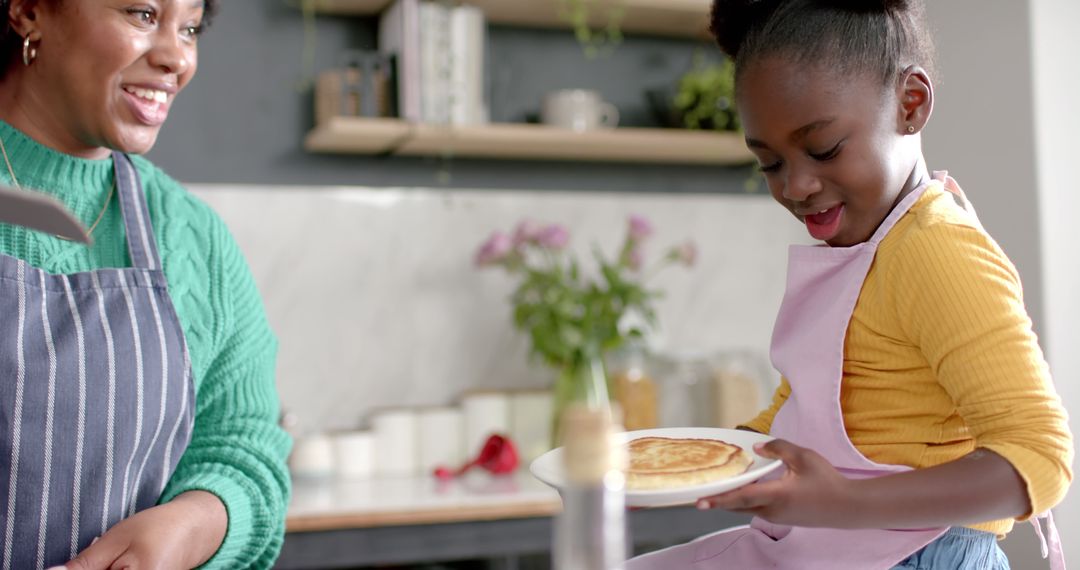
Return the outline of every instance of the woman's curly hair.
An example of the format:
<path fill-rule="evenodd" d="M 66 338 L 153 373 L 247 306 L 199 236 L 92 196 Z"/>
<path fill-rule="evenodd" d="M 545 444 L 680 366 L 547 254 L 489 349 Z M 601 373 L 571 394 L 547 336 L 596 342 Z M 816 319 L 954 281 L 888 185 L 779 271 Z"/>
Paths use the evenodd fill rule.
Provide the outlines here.
<path fill-rule="evenodd" d="M 22 44 L 22 39 L 11 27 L 8 15 L 10 8 L 10 0 L 0 0 L 0 13 L 3 17 L 0 21 L 0 77 L 2 77 L 8 68 L 21 56 Z M 218 8 L 219 0 L 204 0 L 204 14 L 202 23 L 204 27 L 209 25 Z M 41 0 L 46 2 L 59 3 L 64 0 Z"/>

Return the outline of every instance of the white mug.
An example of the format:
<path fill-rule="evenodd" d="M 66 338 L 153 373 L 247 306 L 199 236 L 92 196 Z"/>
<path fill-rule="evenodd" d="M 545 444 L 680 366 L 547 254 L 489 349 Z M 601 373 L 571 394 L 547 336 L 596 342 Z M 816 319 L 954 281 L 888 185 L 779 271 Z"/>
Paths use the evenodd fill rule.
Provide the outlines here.
<path fill-rule="evenodd" d="M 414 474 L 417 470 L 416 415 L 412 409 L 389 409 L 373 412 L 371 420 L 376 462 L 374 466 L 375 476 L 401 476 Z"/>
<path fill-rule="evenodd" d="M 439 467 L 458 468 L 468 458 L 464 447 L 463 414 L 460 409 L 449 407 L 424 408 L 417 412 L 417 435 L 419 471 L 426 474 L 431 473 Z"/>
<path fill-rule="evenodd" d="M 499 391 L 481 391 L 468 392 L 462 396 L 461 403 L 463 418 L 463 429 L 465 452 L 466 458 L 472 458 L 479 454 L 488 438 L 494 434 L 508 435 L 510 424 L 510 399 L 507 393 Z"/>
<path fill-rule="evenodd" d="M 545 124 L 580 132 L 591 130 L 617 127 L 619 114 L 615 106 L 604 101 L 598 92 L 582 89 L 567 89 L 549 93 L 544 99 L 541 111 L 541 121 Z"/>
<path fill-rule="evenodd" d="M 332 440 L 327 434 L 317 433 L 297 440 L 292 450 L 288 460 L 293 476 L 299 478 L 321 478 L 331 476 L 335 469 L 335 460 Z"/>
<path fill-rule="evenodd" d="M 375 455 L 374 446 L 374 434 L 369 431 L 355 431 L 336 434 L 333 438 L 336 474 L 342 478 L 366 478 L 373 475 Z"/>

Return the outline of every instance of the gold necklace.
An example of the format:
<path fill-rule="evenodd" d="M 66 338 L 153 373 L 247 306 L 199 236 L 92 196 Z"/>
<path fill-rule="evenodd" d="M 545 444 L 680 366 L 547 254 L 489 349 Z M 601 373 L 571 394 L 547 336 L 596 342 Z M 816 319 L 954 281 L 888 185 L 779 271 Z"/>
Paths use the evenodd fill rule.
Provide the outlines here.
<path fill-rule="evenodd" d="M 91 235 L 104 216 L 112 197 L 116 189 L 116 177 L 114 173 L 113 182 L 109 194 L 101 211 L 94 222 L 87 230 L 87 235 Z M 20 190 L 23 190 L 16 177 L 14 172 L 3 142 L 2 137 L 0 137 L 0 152 L 3 156 L 9 174 L 16 188 Z M 72 241 L 71 239 L 61 236 L 55 236 L 58 238 L 67 241 Z"/>

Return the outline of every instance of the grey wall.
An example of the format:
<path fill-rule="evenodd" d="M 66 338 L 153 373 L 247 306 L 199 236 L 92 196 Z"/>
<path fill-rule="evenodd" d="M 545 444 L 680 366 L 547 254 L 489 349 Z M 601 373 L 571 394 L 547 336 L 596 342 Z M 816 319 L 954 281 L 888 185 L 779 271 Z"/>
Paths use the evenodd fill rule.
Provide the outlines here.
<path fill-rule="evenodd" d="M 1031 41 L 1027 0 L 950 0 L 946 2 L 927 1 L 928 17 L 935 31 L 941 77 L 937 84 L 934 114 L 926 130 L 924 145 L 929 166 L 933 169 L 947 169 L 970 196 L 983 223 L 1016 265 L 1022 277 L 1028 310 L 1040 331 L 1043 304 L 1036 172 Z"/>
<path fill-rule="evenodd" d="M 1023 280 L 1026 304 L 1038 330 L 1042 329 L 1043 280 L 1039 222 L 1039 195 L 1037 187 L 1034 92 L 1032 84 L 1033 55 L 1028 0 L 950 0 L 946 2 L 927 0 L 928 17 L 934 29 L 942 75 L 937 85 L 935 110 L 923 142 L 930 168 L 949 170 L 973 200 L 983 223 L 1016 265 Z M 1040 558 L 1037 539 L 1028 524 L 1019 524 L 1002 544 L 1014 568 L 1026 570 L 1048 567 Z"/>
<path fill-rule="evenodd" d="M 1080 228 L 1075 221 L 1075 213 L 1080 210 L 1080 201 L 1074 169 L 1077 146 L 1076 135 L 1080 130 L 1080 110 L 1076 105 L 1076 93 L 1080 92 L 1080 74 L 1062 71 L 1075 69 L 1075 55 L 1080 52 L 1080 37 L 1076 34 L 1075 23 L 1080 20 L 1080 4 L 1072 0 L 1031 0 L 1032 27 L 1036 112 L 1036 147 L 1038 155 L 1038 182 L 1044 277 L 1045 327 L 1050 365 L 1066 408 L 1071 412 L 1073 433 L 1078 433 L 1075 420 L 1080 414 L 1080 386 L 1073 380 L 1080 377 L 1080 353 L 1076 350 L 1080 317 L 1080 264 L 1075 249 L 1080 237 Z M 1070 566 L 1080 567 L 1080 495 L 1075 484 L 1072 491 L 1055 512 Z"/>
<path fill-rule="evenodd" d="M 184 182 L 323 185 L 332 184 L 482 188 L 578 189 L 624 191 L 741 192 L 750 171 L 746 168 L 627 165 L 541 162 L 312 155 L 301 149 L 302 139 L 313 123 L 311 92 L 303 84 L 317 70 L 333 68 L 342 49 L 374 49 L 376 19 L 318 16 L 315 25 L 317 45 L 314 67 L 304 67 L 304 23 L 299 11 L 280 0 L 229 0 L 201 42 L 199 74 L 178 99 L 150 159 Z M 608 57 L 588 60 L 569 32 L 498 28 L 491 29 L 489 45 L 489 91 L 493 121 L 524 121 L 536 112 L 544 92 L 562 87 L 595 88 L 620 108 L 624 125 L 655 126 L 645 98 L 645 89 L 671 85 L 690 67 L 696 47 L 715 58 L 719 51 L 704 41 L 631 37 Z"/>

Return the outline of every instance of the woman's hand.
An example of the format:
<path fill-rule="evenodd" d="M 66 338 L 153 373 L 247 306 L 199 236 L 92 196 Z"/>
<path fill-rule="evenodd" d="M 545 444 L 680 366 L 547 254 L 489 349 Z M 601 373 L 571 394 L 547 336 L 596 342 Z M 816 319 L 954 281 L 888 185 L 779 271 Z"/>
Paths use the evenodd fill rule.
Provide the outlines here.
<path fill-rule="evenodd" d="M 811 450 L 777 439 L 754 447 L 756 453 L 764 457 L 782 459 L 788 471 L 778 479 L 747 485 L 729 492 L 700 499 L 698 508 L 719 508 L 757 516 L 773 523 L 807 527 L 851 528 L 852 514 L 857 509 L 852 498 L 851 481 L 844 477 L 821 455 Z"/>
<path fill-rule="evenodd" d="M 207 561 L 220 547 L 227 528 L 227 513 L 223 504 L 215 495 L 202 491 L 191 491 L 178 496 L 168 503 L 145 510 L 118 523 L 62 568 L 69 570 L 140 570 L 191 569 Z"/>

